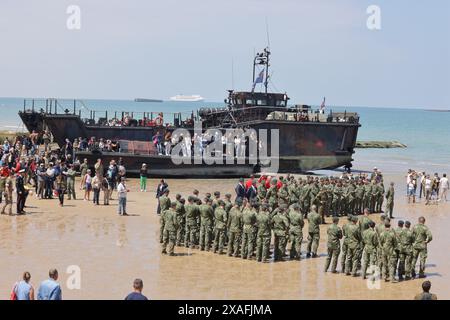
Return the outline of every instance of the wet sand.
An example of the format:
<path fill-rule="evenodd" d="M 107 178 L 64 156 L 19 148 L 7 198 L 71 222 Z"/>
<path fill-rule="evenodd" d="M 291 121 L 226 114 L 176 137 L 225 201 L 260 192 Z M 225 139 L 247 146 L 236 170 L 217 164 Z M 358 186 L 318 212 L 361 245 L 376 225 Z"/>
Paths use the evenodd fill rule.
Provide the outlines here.
<path fill-rule="evenodd" d="M 26 216 L 0 216 L 0 299 L 8 299 L 10 290 L 14 282 L 19 280 L 23 271 L 30 271 L 36 291 L 40 282 L 47 278 L 48 269 L 54 267 L 59 270 L 64 299 L 122 299 L 130 292 L 133 279 L 138 277 L 144 280 L 144 294 L 153 299 L 390 299 L 411 299 L 421 291 L 422 279 L 392 284 L 382 281 L 380 290 L 375 289 L 369 290 L 365 281 L 340 274 L 323 273 L 326 254 L 326 226 L 321 226 L 321 237 L 319 249 L 319 258 L 275 263 L 262 263 L 176 247 L 177 257 L 161 256 L 159 240 L 159 218 L 156 214 L 156 202 L 154 190 L 158 181 L 154 178 L 148 181 L 150 191 L 146 193 L 138 192 L 137 180 L 130 179 L 129 184 L 131 191 L 128 198 L 128 217 L 118 216 L 116 212 L 117 201 L 113 200 L 110 206 L 96 206 L 83 200 L 67 201 L 63 208 L 59 207 L 57 200 L 38 200 L 33 196 L 29 197 Z M 425 216 L 434 238 L 429 247 L 426 273 L 432 284 L 432 292 L 437 294 L 439 299 L 450 299 L 450 262 L 448 251 L 450 240 L 450 203 L 426 206 L 422 203 L 407 205 L 403 175 L 385 175 L 385 186 L 391 181 L 396 182 L 395 216 L 415 223 L 420 215 Z M 178 193 L 188 196 L 194 187 L 202 193 L 219 190 L 223 193 L 233 193 L 236 180 L 168 180 L 172 198 Z M 65 284 L 69 276 L 65 271 L 70 264 L 81 267 L 81 289 L 69 290 Z M 303 255 L 306 248 L 306 238 L 304 234 Z M 372 218 L 378 223 L 378 215 Z"/>

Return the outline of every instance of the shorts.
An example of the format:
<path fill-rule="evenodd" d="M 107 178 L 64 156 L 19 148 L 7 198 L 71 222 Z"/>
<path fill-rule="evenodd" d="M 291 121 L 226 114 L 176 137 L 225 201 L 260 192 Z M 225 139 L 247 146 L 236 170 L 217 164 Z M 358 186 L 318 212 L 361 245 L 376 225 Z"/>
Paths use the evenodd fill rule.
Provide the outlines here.
<path fill-rule="evenodd" d="M 413 189 L 408 189 L 408 196 L 415 196 L 415 191 L 417 190 Z"/>
<path fill-rule="evenodd" d="M 90 183 L 86 183 L 85 188 L 85 190 L 90 191 L 92 190 L 92 184 Z"/>

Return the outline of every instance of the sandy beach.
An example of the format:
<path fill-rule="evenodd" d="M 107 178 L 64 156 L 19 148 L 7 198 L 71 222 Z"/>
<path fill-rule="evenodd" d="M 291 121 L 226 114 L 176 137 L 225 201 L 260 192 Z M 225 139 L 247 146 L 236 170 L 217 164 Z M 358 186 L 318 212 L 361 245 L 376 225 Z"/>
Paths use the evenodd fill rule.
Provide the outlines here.
<path fill-rule="evenodd" d="M 131 190 L 128 198 L 129 216 L 123 217 L 116 214 L 116 199 L 110 205 L 94 207 L 93 203 L 80 200 L 67 201 L 64 207 L 60 208 L 56 200 L 38 200 L 33 196 L 29 197 L 26 216 L 0 216 L 0 299 L 8 299 L 10 290 L 15 281 L 19 280 L 23 271 L 30 271 L 35 288 L 47 277 L 48 269 L 54 267 L 59 270 L 64 299 L 122 299 L 129 293 L 133 279 L 140 276 L 144 282 L 144 294 L 153 299 L 389 299 L 411 299 L 420 291 L 421 279 L 398 283 L 386 283 L 382 280 L 380 289 L 368 289 L 367 283 L 361 279 L 323 272 L 326 254 L 326 226 L 321 226 L 321 235 L 318 258 L 274 263 L 261 263 L 177 247 L 175 257 L 161 255 L 159 240 L 159 218 L 156 214 L 156 201 L 154 192 L 157 182 L 156 178 L 148 181 L 150 192 L 139 193 L 137 180 L 131 178 L 128 183 Z M 432 291 L 441 299 L 450 299 L 450 261 L 446 252 L 450 238 L 448 231 L 450 227 L 449 213 L 450 203 L 426 206 L 420 202 L 409 205 L 405 196 L 403 175 L 398 174 L 385 176 L 385 183 L 396 181 L 395 217 L 416 222 L 418 217 L 424 215 L 435 239 L 429 245 L 426 273 L 433 286 Z M 236 179 L 220 180 L 168 180 L 173 198 L 177 192 L 187 197 L 195 187 L 202 193 L 218 190 L 232 193 Z M 65 284 L 69 276 L 66 271 L 71 264 L 81 268 L 81 289 L 69 290 Z M 373 215 L 373 219 L 378 223 L 378 215 Z"/>

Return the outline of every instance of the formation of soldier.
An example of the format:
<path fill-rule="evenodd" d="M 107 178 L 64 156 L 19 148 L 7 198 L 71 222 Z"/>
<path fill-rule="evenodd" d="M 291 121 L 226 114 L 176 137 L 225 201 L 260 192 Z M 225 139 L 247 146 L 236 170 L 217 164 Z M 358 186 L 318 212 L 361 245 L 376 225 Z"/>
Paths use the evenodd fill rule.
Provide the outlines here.
<path fill-rule="evenodd" d="M 236 197 L 234 203 L 228 193 L 222 200 L 220 192 L 209 193 L 201 200 L 197 189 L 185 200 L 177 193 L 175 201 L 171 201 L 168 188 L 159 199 L 161 210 L 160 241 L 163 245 L 162 253 L 174 254 L 174 247 L 183 245 L 187 247 L 213 251 L 222 254 L 226 252 L 229 256 L 240 257 L 247 259 L 255 256 L 258 261 L 265 261 L 269 259 L 270 247 L 273 238 L 273 255 L 276 262 L 288 256 L 292 259 L 301 259 L 304 221 L 308 220 L 306 257 L 316 257 L 320 238 L 320 224 L 325 223 L 325 217 L 331 215 L 335 217 L 361 214 L 362 207 L 367 207 L 370 212 L 380 212 L 383 201 L 384 191 L 382 180 L 370 179 L 363 177 L 354 178 L 315 177 L 299 178 L 290 177 L 277 179 L 263 176 L 258 182 L 252 177 L 246 184 L 242 178 L 236 188 Z M 289 254 L 285 253 L 290 242 Z"/>
<path fill-rule="evenodd" d="M 419 278 L 425 278 L 425 266 L 427 255 L 427 245 L 432 239 L 432 235 L 425 223 L 425 217 L 420 217 L 417 224 L 413 227 L 409 221 L 398 221 L 397 229 L 391 227 L 390 218 L 383 215 L 379 216 L 381 221 L 377 224 L 369 218 L 369 210 L 365 209 L 363 217 L 349 216 L 348 221 L 341 229 L 338 225 L 339 217 L 333 217 L 333 224 L 327 229 L 328 239 L 328 254 L 324 271 L 327 272 L 331 263 L 331 273 L 338 273 L 337 268 L 338 258 L 341 254 L 341 271 L 347 275 L 358 276 L 358 270 L 361 270 L 361 276 L 365 280 L 369 270 L 371 274 L 377 274 L 387 281 L 397 282 L 398 281 L 409 280 L 416 277 L 415 266 L 419 259 Z"/>

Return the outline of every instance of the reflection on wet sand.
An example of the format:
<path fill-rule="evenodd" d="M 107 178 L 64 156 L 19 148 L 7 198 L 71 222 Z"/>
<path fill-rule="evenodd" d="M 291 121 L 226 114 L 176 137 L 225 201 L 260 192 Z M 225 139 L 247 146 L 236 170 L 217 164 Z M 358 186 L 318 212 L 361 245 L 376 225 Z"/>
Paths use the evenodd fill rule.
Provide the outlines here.
<path fill-rule="evenodd" d="M 25 270 L 30 271 L 35 287 L 46 277 L 50 266 L 59 269 L 64 299 L 123 299 L 130 289 L 131 282 L 136 276 L 144 279 L 144 294 L 153 299 L 410 299 L 420 291 L 421 279 L 394 284 L 382 282 L 380 290 L 369 290 L 365 281 L 361 279 L 323 272 L 326 248 L 326 227 L 322 226 L 319 250 L 320 258 L 274 263 L 260 263 L 191 249 L 176 247 L 177 256 L 173 257 L 160 255 L 159 232 L 159 217 L 155 214 L 156 202 L 154 193 L 138 193 L 137 180 L 129 183 L 133 191 L 129 195 L 129 213 L 136 216 L 122 217 L 116 214 L 116 200 L 109 206 L 95 206 L 91 203 L 80 200 L 66 201 L 67 207 L 60 208 L 55 200 L 39 200 L 29 197 L 30 214 L 23 216 L 0 216 L 0 299 L 7 299 L 11 286 Z M 450 227 L 449 215 L 450 203 L 433 206 L 425 206 L 421 203 L 407 205 L 403 196 L 403 176 L 386 176 L 385 181 L 395 181 L 398 189 L 394 215 L 398 218 L 407 219 L 415 224 L 419 216 L 424 215 L 435 239 L 430 244 L 426 271 L 433 286 L 432 290 L 441 299 L 450 299 L 450 260 L 444 252 L 448 247 L 450 236 L 447 231 Z M 224 179 L 211 181 L 189 180 L 168 180 L 172 193 L 191 194 L 193 188 L 198 188 L 201 194 L 217 190 L 233 193 L 235 180 Z M 65 284 L 68 276 L 66 269 L 71 265 L 78 265 L 81 269 L 81 290 L 68 290 Z M 149 180 L 148 185 L 156 185 L 158 180 Z"/>

